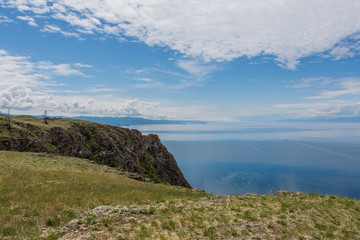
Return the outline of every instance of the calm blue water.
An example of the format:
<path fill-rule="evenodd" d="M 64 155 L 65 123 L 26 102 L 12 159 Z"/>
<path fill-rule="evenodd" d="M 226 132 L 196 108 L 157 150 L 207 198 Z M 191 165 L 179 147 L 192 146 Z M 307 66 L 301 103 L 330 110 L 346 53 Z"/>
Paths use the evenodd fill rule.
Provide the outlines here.
<path fill-rule="evenodd" d="M 264 125 L 223 125 L 219 124 L 201 125 L 154 125 L 132 126 L 141 130 L 144 134 L 151 133 L 157 133 L 173 155 L 186 178 L 193 187 L 203 189 L 208 192 L 216 194 L 243 194 L 247 193 L 270 194 L 280 190 L 307 192 L 345 196 L 360 199 L 360 123 L 308 123 L 304 124 L 294 123 L 275 123 Z"/>

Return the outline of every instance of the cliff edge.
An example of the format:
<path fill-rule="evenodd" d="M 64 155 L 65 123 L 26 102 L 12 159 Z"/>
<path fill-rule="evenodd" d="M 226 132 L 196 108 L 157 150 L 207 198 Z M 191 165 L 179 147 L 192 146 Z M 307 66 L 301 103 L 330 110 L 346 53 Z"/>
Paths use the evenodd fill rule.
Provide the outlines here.
<path fill-rule="evenodd" d="M 10 150 L 21 151 L 42 152 L 84 158 L 103 164 L 133 173 L 137 173 L 144 177 L 152 179 L 155 182 L 165 183 L 192 188 L 184 177 L 173 156 L 161 142 L 158 136 L 153 134 L 143 135 L 138 130 L 130 129 L 74 119 L 52 118 L 47 119 L 47 123 L 42 119 L 26 116 L 11 117 L 10 124 L 6 116 L 0 114 L 0 150 Z"/>

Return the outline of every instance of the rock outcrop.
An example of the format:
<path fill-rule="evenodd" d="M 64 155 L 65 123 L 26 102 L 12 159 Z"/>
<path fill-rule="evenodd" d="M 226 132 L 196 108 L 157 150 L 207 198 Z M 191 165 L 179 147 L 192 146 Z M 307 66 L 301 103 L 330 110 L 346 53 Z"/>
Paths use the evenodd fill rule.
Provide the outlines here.
<path fill-rule="evenodd" d="M 172 185 L 177 185 L 191 188 L 179 168 L 173 156 L 161 142 L 158 136 L 153 134 L 145 135 L 141 135 L 141 131 L 79 120 L 49 119 L 49 125 L 39 124 L 35 122 L 21 121 L 14 117 L 12 122 L 12 126 L 8 127 L 5 123 L 0 123 L 0 150 L 9 150 L 24 151 L 43 152 L 90 159 L 100 164 L 104 164 L 131 172 L 137 173 L 156 182 L 168 183 Z M 67 121 L 63 128 L 60 124 L 56 124 L 56 121 Z"/>

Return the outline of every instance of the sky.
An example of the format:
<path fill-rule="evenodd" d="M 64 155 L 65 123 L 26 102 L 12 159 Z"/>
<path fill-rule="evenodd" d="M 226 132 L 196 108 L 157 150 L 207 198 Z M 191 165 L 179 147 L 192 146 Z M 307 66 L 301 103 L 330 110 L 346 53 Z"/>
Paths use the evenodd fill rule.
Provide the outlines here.
<path fill-rule="evenodd" d="M 232 122 L 291 120 L 301 119 L 358 117 L 360 112 L 360 0 L 354 0 L 185 0 L 57 0 L 0 0 L 0 111 L 15 114 L 41 115 L 46 109 L 49 116 L 86 116 L 139 117 L 153 119 L 223 121 Z"/>

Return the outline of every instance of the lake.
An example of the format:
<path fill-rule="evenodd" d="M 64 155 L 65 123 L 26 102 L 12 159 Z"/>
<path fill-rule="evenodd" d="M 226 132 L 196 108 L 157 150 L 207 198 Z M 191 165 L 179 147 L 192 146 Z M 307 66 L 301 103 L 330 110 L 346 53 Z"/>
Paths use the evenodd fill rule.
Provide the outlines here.
<path fill-rule="evenodd" d="M 360 123 L 319 123 L 277 122 L 279 123 L 247 124 L 225 124 L 213 123 L 207 124 L 155 125 L 139 125 L 130 127 L 138 129 L 144 134 L 153 133 L 158 134 L 168 149 L 174 156 L 185 177 L 193 187 L 203 189 L 208 192 L 220 195 L 253 193 L 260 194 L 272 194 L 279 190 L 306 192 L 344 196 L 360 199 Z"/>

